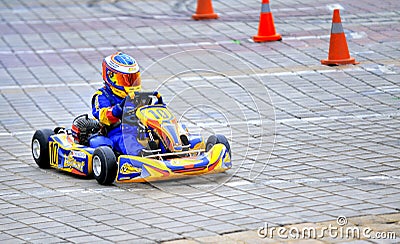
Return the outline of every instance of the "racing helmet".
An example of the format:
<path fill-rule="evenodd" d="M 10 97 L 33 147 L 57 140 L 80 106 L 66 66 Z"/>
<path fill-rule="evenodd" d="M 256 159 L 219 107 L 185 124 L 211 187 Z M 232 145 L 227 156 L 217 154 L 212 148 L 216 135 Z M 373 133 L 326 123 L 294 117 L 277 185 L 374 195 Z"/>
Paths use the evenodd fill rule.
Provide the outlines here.
<path fill-rule="evenodd" d="M 84 114 L 79 116 L 73 120 L 72 128 L 71 128 L 73 139 L 74 137 L 74 142 L 83 145 L 88 145 L 90 136 L 91 136 L 99 131 L 101 127 L 99 122 L 97 120 L 90 118 L 88 118 L 88 114 Z"/>
<path fill-rule="evenodd" d="M 126 97 L 130 93 L 141 90 L 141 78 L 139 66 L 135 59 L 128 55 L 121 52 L 118 52 L 103 59 L 102 65 L 102 75 L 106 86 L 109 87 L 114 94 L 122 98 Z"/>

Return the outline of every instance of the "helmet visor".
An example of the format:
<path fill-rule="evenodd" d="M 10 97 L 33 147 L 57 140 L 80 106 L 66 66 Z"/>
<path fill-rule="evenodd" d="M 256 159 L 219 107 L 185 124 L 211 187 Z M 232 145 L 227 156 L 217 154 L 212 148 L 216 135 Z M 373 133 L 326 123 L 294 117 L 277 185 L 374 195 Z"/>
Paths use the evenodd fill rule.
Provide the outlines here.
<path fill-rule="evenodd" d="M 127 87 L 133 87 L 140 86 L 141 84 L 141 76 L 140 72 L 136 72 L 138 73 L 125 74 L 121 73 L 117 73 L 115 74 L 116 78 L 116 84 L 120 86 Z"/>

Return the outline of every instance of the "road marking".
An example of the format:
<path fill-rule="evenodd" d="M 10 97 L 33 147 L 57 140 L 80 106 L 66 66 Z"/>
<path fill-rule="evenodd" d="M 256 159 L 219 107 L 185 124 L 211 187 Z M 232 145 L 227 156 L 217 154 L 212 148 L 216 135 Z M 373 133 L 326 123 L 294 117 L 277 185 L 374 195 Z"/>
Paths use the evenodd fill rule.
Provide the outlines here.
<path fill-rule="evenodd" d="M 315 121 L 334 120 L 354 119 L 358 119 L 377 118 L 386 118 L 395 117 L 399 116 L 400 113 L 387 114 L 371 113 L 372 114 L 352 115 L 337 116 L 321 117 L 313 117 L 303 118 L 299 119 L 299 118 L 279 119 L 276 120 L 277 123 L 286 123 L 302 121 L 308 121 L 310 122 Z"/>
<path fill-rule="evenodd" d="M 241 180 L 237 181 L 232 181 L 225 184 L 226 185 L 232 187 L 241 186 L 243 185 L 254 184 L 250 181 L 246 180 Z"/>
<path fill-rule="evenodd" d="M 284 37 L 283 40 L 301 40 L 318 39 L 325 39 L 330 38 L 330 35 L 316 35 L 312 36 L 298 36 L 290 37 L 292 36 L 286 37 Z"/>
<path fill-rule="evenodd" d="M 376 182 L 388 180 L 400 180 L 400 177 L 396 176 L 374 175 L 373 176 L 357 177 L 335 177 L 323 179 L 317 178 L 303 178 L 291 180 L 275 179 L 273 179 L 262 181 L 262 184 L 266 185 L 281 184 L 291 183 L 291 182 L 300 184 L 309 183 L 321 182 L 342 183 L 358 181 L 361 181 Z"/>
<path fill-rule="evenodd" d="M 80 82 L 78 83 L 67 83 L 49 84 L 21 85 L 20 85 L 0 86 L 0 91 L 5 90 L 24 89 L 29 89 L 40 88 L 44 89 L 49 88 L 68 87 L 80 87 L 95 86 L 99 86 L 103 85 L 103 82 L 99 82 L 87 83 Z"/>
<path fill-rule="evenodd" d="M 118 50 L 141 49 L 151 49 L 166 48 L 189 47 L 193 47 L 210 46 L 214 45 L 233 44 L 238 45 L 231 41 L 222 41 L 218 42 L 207 42 L 189 43 L 171 44 L 149 45 L 128 46 L 110 47 L 83 48 L 68 48 L 56 49 L 34 50 L 28 50 L 6 51 L 0 51 L 0 54 L 8 55 L 15 54 L 44 54 L 67 53 L 87 52 L 102 51 Z"/>
<path fill-rule="evenodd" d="M 396 74 L 396 73 L 392 68 L 392 67 L 380 64 L 376 65 L 378 66 L 371 67 L 367 67 L 365 68 L 366 70 L 374 73 L 379 72 L 383 73 L 384 74 Z"/>
<path fill-rule="evenodd" d="M 272 185 L 294 183 L 302 184 L 307 183 L 316 183 L 323 182 L 338 183 L 342 183 L 358 181 L 377 182 L 391 180 L 400 180 L 400 177 L 395 176 L 375 175 L 370 176 L 362 177 L 355 178 L 351 177 L 343 177 L 323 179 L 315 178 L 307 178 L 291 180 L 273 179 L 257 182 L 245 180 L 232 181 L 224 184 L 227 186 L 232 187 L 239 187 L 244 185 L 255 184 Z M 118 192 L 130 192 L 141 191 L 144 189 L 136 188 L 105 187 L 99 185 L 98 188 L 79 188 L 57 189 L 35 190 L 25 190 L 20 193 L 7 194 L 7 197 L 16 197 L 24 195 L 43 196 L 53 196 L 61 193 L 62 195 L 77 194 L 81 195 L 84 194 L 104 194 Z M 196 186 L 201 187 L 207 186 L 212 187 L 212 184 L 207 183 L 203 185 L 198 183 Z M 5 195 L 0 193 L 1 196 Z"/>
<path fill-rule="evenodd" d="M 351 115 L 340 116 L 320 117 L 299 118 L 279 119 L 274 120 L 277 123 L 290 123 L 303 121 L 307 121 L 311 122 L 316 121 L 341 120 L 350 119 L 356 119 L 379 118 L 387 118 L 396 117 L 400 116 L 400 113 L 386 114 L 381 114 L 375 113 L 373 114 Z M 262 124 L 265 120 L 259 119 L 261 120 L 257 120 L 251 119 L 253 120 L 242 121 L 238 121 L 227 123 L 220 123 L 216 122 L 204 123 L 200 122 L 195 124 L 191 123 L 185 123 L 188 124 L 192 124 L 199 127 L 204 128 L 208 128 L 218 126 L 222 127 L 231 128 L 233 124 L 234 126 L 245 125 L 258 126 Z M 33 135 L 34 131 L 32 130 L 25 130 L 27 131 L 9 132 L 0 132 L 0 136 L 9 137 L 13 137 L 21 135 L 26 135 L 30 134 Z M 195 135 L 196 130 L 192 128 L 192 131 Z M 268 121 L 264 124 L 269 125 Z"/>
<path fill-rule="evenodd" d="M 231 79 L 239 79 L 252 77 L 253 78 L 263 77 L 278 76 L 295 76 L 302 75 L 319 73 L 319 74 L 340 72 L 347 71 L 345 72 L 354 71 L 363 71 L 363 69 L 358 67 L 348 67 L 350 68 L 338 69 L 330 69 L 308 70 L 303 70 L 279 72 L 270 72 L 258 73 L 246 75 L 237 75 L 227 76 Z M 95 82 L 89 83 L 78 82 L 74 83 L 41 84 L 21 85 L 0 86 L 0 91 L 4 90 L 23 89 L 44 88 L 71 87 L 77 87 L 98 86 L 104 84 L 101 82 Z M 201 77 L 197 76 L 192 76 L 184 77 L 185 81 L 201 81 L 205 78 L 211 81 L 227 79 L 227 78 L 223 76 L 205 76 Z M 171 81 L 180 81 L 183 79 L 178 77 L 170 80 Z M 144 79 L 142 83 L 149 83 L 154 80 L 150 80 Z"/>
<path fill-rule="evenodd" d="M 124 50 L 141 49 L 157 49 L 162 48 L 197 47 L 209 46 L 222 45 L 239 45 L 232 40 L 224 40 L 226 41 L 210 42 L 184 43 L 172 44 L 146 45 L 130 46 L 108 47 L 101 47 L 79 48 L 68 48 L 54 49 L 32 50 L 0 51 L 0 54 L 6 55 L 17 54 L 21 55 L 26 54 L 39 54 L 74 53 L 102 51 Z M 330 35 L 311 35 L 309 36 L 292 36 L 284 37 L 283 40 L 299 40 L 322 39 L 326 39 L 330 38 Z M 352 39 L 360 39 L 366 37 L 366 35 L 363 31 L 359 33 L 355 32 L 350 34 Z M 247 42 L 255 42 L 251 39 L 248 39 Z"/>
<path fill-rule="evenodd" d="M 0 136 L 9 136 L 14 137 L 19 135 L 23 135 L 32 134 L 33 136 L 34 131 L 32 130 L 27 130 L 27 131 L 11 132 L 0 132 Z"/>
<path fill-rule="evenodd" d="M 400 87 L 396 86 L 384 86 L 380 87 L 376 87 L 376 89 L 367 91 L 361 92 L 361 94 L 366 95 L 374 95 L 388 93 L 400 93 Z"/>
<path fill-rule="evenodd" d="M 335 9 L 344 10 L 344 7 L 342 5 L 338 4 L 329 4 L 325 6 L 327 7 L 326 8 L 331 11 L 333 11 Z"/>
<path fill-rule="evenodd" d="M 54 19 L 44 20 L 40 19 L 36 20 L 12 20 L 7 23 L 14 25 L 19 24 L 44 24 L 42 23 L 51 24 L 62 24 L 67 22 L 72 23 L 78 22 L 82 23 L 83 22 L 88 23 L 93 22 L 97 22 L 101 21 L 105 22 L 117 20 L 124 22 L 136 17 L 134 12 L 131 16 L 108 17 L 93 18 L 67 19 Z M 336 6 L 343 10 L 343 7 L 339 4 L 329 4 L 331 5 L 321 6 L 302 7 L 294 8 L 296 7 L 288 8 L 272 8 L 273 12 L 290 12 L 309 11 L 322 10 L 329 9 Z M 169 16 L 163 15 L 159 15 L 152 13 L 151 17 L 155 19 L 173 19 L 188 20 L 188 15 L 184 14 Z M 255 8 L 238 12 L 230 11 L 222 13 L 222 16 L 226 17 L 230 17 L 230 15 L 234 15 L 240 13 L 241 15 L 245 14 L 258 13 L 260 12 L 259 7 Z M 32 10 L 25 8 L 17 8 L 10 9 L 5 8 L 0 10 L 0 13 L 10 13 L 11 10 L 13 14 L 14 13 L 23 14 Z M 35 9 L 41 9 L 44 7 L 38 7 Z M 46 12 L 48 9 L 46 6 Z"/>

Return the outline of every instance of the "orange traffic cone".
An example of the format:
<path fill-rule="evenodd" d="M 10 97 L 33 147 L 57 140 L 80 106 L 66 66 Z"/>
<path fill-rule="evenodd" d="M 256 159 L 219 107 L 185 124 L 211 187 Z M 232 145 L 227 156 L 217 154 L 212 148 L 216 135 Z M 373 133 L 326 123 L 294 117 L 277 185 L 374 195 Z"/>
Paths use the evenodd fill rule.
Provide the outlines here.
<path fill-rule="evenodd" d="M 196 13 L 192 15 L 192 18 L 196 20 L 211 19 L 216 19 L 218 18 L 218 14 L 214 13 L 214 11 L 212 5 L 212 0 L 198 0 L 197 2 L 197 6 Z"/>
<path fill-rule="evenodd" d="M 356 59 L 350 56 L 346 39 L 341 22 L 340 14 L 339 9 L 335 9 L 333 13 L 330 41 L 328 59 L 321 60 L 321 64 L 328 65 L 334 65 L 355 64 L 359 64 L 354 60 Z"/>
<path fill-rule="evenodd" d="M 258 31 L 258 35 L 253 36 L 253 40 L 256 42 L 279 41 L 283 39 L 282 38 L 281 35 L 276 33 L 272 14 L 270 10 L 269 0 L 262 0 L 262 4 L 260 18 L 259 26 Z"/>

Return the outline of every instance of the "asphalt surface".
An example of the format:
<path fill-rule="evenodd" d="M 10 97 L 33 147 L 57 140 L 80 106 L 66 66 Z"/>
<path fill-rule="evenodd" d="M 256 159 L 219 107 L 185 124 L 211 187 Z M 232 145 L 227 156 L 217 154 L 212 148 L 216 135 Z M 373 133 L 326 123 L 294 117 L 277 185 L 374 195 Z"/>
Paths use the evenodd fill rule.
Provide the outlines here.
<path fill-rule="evenodd" d="M 250 233 L 255 233 L 248 242 L 269 241 L 257 237 L 257 229 L 267 223 L 272 226 L 335 221 L 339 216 L 352 217 L 366 216 L 371 221 L 357 225 L 373 228 L 374 216 L 387 215 L 387 231 L 398 231 L 400 204 L 400 85 L 400 2 L 395 0 L 371 1 L 288 0 L 270 1 L 276 29 L 284 39 L 280 42 L 256 44 L 249 39 L 257 33 L 261 1 L 213 1 L 214 10 L 221 16 L 218 20 L 196 21 L 190 19 L 196 8 L 196 1 L 172 1 L 156 0 L 144 1 L 72 0 L 12 1 L 1 0 L 0 5 L 0 159 L 0 243 L 113 243 L 117 242 L 146 243 L 182 240 L 204 242 L 245 242 Z M 220 133 L 226 134 L 232 145 L 233 168 L 226 173 L 151 184 L 116 184 L 102 187 L 93 179 L 83 179 L 56 171 L 39 169 L 33 160 L 30 149 L 31 138 L 35 130 L 63 125 L 68 127 L 76 116 L 90 112 L 91 95 L 102 85 L 100 72 L 102 58 L 116 51 L 123 51 L 135 57 L 142 68 L 144 89 L 159 89 L 179 118 L 195 131 L 203 134 Z M 322 66 L 319 61 L 328 57 L 332 12 L 335 7 L 341 9 L 342 22 L 351 55 L 361 64 L 336 67 Z M 224 235 L 242 234 L 242 239 L 217 239 Z M 379 242 L 383 240 L 365 239 L 360 242 Z M 397 240 L 384 240 L 391 244 Z"/>

